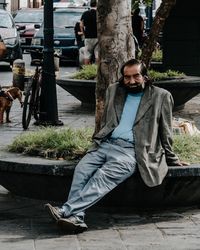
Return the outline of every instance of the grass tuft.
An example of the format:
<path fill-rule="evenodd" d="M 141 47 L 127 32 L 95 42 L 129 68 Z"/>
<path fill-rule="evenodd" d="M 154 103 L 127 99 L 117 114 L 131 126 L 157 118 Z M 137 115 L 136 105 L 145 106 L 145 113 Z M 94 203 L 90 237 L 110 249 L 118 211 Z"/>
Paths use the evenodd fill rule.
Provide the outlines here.
<path fill-rule="evenodd" d="M 153 70 L 148 70 L 148 74 L 150 78 L 154 81 L 162 80 L 175 77 L 184 77 L 185 75 L 184 73 L 177 71 L 172 70 L 168 70 L 165 72 L 160 72 Z"/>
<path fill-rule="evenodd" d="M 157 49 L 153 51 L 152 57 L 152 61 L 158 62 L 162 62 L 163 54 L 162 50 L 158 49 Z"/>
<path fill-rule="evenodd" d="M 92 80 L 96 78 L 97 74 L 97 66 L 96 64 L 93 64 L 89 65 L 84 65 L 81 70 L 77 71 L 72 77 L 74 79 L 79 79 Z"/>
<path fill-rule="evenodd" d="M 200 135 L 191 136 L 189 135 L 175 135 L 174 137 L 174 141 L 173 148 L 176 153 L 182 161 L 187 161 L 191 163 L 199 163 L 200 161 Z"/>
<path fill-rule="evenodd" d="M 69 128 L 62 129 L 48 128 L 44 128 L 37 131 L 32 132 L 28 132 L 17 137 L 16 138 L 11 145 L 7 146 L 9 151 L 14 152 L 32 155 L 46 157 L 44 158 L 65 159 L 79 159 L 84 155 L 91 144 L 91 140 L 93 131 L 92 129 L 79 129 L 77 130 Z M 200 163 L 200 135 L 191 136 L 187 135 L 174 135 L 174 142 L 173 147 L 174 151 L 182 161 L 185 161 L 191 163 Z"/>
<path fill-rule="evenodd" d="M 39 155 L 48 158 L 55 158 L 74 159 L 78 158 L 84 155 L 86 151 L 89 147 L 91 143 L 92 129 L 84 129 L 74 130 L 69 128 L 63 129 L 58 130 L 53 128 L 44 128 L 37 131 L 32 132 L 28 132 L 17 137 L 15 139 L 12 144 L 7 147 L 10 152 L 15 152 L 27 154 L 32 155 Z"/>

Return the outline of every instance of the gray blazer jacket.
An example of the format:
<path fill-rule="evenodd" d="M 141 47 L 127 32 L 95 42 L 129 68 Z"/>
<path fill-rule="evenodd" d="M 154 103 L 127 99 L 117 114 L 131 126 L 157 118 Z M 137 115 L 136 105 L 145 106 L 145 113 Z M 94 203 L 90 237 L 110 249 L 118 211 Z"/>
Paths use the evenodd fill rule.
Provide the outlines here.
<path fill-rule="evenodd" d="M 140 103 L 133 128 L 133 132 L 135 136 L 135 151 L 138 168 L 141 176 L 146 185 L 151 186 L 155 186 L 161 184 L 168 171 L 168 165 L 177 165 L 179 160 L 172 150 L 172 114 L 173 100 L 171 94 L 164 89 L 153 86 L 146 86 L 145 90 Z M 93 138 L 95 143 L 91 149 L 91 150 L 95 150 L 100 142 L 111 134 L 114 129 L 119 123 L 123 109 L 124 104 L 126 97 L 126 92 L 123 87 L 122 88 L 118 82 L 108 87 L 104 112 L 100 130 Z"/>

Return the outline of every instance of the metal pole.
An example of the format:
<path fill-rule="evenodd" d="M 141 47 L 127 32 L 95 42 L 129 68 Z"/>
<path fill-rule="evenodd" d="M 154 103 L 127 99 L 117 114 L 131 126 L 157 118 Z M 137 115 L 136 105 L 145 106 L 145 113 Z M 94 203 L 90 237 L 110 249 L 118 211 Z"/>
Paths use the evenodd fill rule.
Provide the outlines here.
<path fill-rule="evenodd" d="M 53 30 L 53 0 L 45 0 L 44 3 L 44 39 L 43 62 L 43 67 L 42 84 L 41 88 L 40 107 L 40 114 L 38 124 L 41 125 L 63 125 L 63 123 L 62 122 L 58 120 L 57 97 L 56 88 L 56 83 L 54 65 L 54 47 L 53 37 L 54 33 Z"/>

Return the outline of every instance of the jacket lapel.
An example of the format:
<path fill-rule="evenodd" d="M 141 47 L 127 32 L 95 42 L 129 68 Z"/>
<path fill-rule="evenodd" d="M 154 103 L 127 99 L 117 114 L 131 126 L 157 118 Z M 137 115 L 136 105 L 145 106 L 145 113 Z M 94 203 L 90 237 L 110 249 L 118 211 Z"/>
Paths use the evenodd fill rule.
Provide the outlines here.
<path fill-rule="evenodd" d="M 152 103 L 152 88 L 149 86 L 148 85 L 145 89 L 144 94 L 142 97 L 138 110 L 138 112 L 137 112 L 135 121 L 134 125 L 139 122 L 139 121 L 144 115 L 150 107 Z"/>
<path fill-rule="evenodd" d="M 117 118 L 118 123 L 119 123 L 123 109 L 126 97 L 126 92 L 123 88 L 119 86 L 116 90 L 116 93 L 114 102 L 115 110 Z"/>

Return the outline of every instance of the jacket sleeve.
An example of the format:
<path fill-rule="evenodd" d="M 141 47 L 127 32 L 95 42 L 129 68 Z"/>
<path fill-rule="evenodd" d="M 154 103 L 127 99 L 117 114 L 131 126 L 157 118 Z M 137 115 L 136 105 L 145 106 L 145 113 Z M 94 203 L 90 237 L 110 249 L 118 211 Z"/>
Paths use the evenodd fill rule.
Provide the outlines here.
<path fill-rule="evenodd" d="M 165 96 L 163 97 L 163 101 L 161 105 L 161 114 L 159 130 L 162 146 L 165 151 L 167 165 L 171 166 L 180 165 L 180 162 L 178 158 L 175 154 L 172 149 L 173 139 L 172 140 L 173 135 L 172 130 L 172 117 L 173 99 L 170 93 L 166 92 Z"/>

